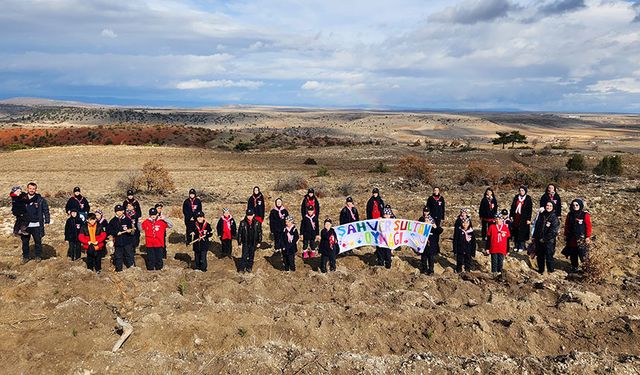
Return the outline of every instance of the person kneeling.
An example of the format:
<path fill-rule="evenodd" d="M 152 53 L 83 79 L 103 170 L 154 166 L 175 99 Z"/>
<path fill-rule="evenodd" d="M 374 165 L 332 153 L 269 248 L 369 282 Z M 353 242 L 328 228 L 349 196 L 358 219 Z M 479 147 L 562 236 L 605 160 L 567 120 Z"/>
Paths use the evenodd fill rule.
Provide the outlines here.
<path fill-rule="evenodd" d="M 87 256 L 86 258 L 87 268 L 95 271 L 100 274 L 101 270 L 101 266 L 102 258 L 106 255 L 105 242 L 107 235 L 105 228 L 98 224 L 97 216 L 93 213 L 89 213 L 87 216 L 87 223 L 82 227 L 78 236 L 79 241 L 86 252 Z"/>

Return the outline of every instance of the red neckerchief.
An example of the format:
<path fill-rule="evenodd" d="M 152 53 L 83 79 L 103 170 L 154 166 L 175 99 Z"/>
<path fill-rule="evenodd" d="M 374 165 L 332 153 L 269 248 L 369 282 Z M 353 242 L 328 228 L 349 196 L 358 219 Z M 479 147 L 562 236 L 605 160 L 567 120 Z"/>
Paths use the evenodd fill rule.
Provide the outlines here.
<path fill-rule="evenodd" d="M 335 237 L 333 234 L 330 234 L 329 237 L 329 243 L 332 250 L 336 242 Z"/>
<path fill-rule="evenodd" d="M 259 195 L 253 194 L 252 193 L 252 197 L 254 204 L 253 202 L 254 207 L 256 207 L 258 206 L 258 202 L 259 198 L 263 195 L 260 193 L 257 194 Z"/>
<path fill-rule="evenodd" d="M 197 225 L 200 224 L 196 221 L 195 225 L 199 233 L 199 237 L 204 237 L 204 233 L 207 223 L 206 221 L 207 220 L 203 221 L 202 226 Z"/>
<path fill-rule="evenodd" d="M 222 218 L 225 223 L 226 227 L 230 230 L 231 230 L 231 223 L 232 217 L 230 214 L 228 218 L 227 218 L 224 216 L 222 216 Z"/>
<path fill-rule="evenodd" d="M 315 223 L 313 219 L 315 216 L 316 215 L 309 216 L 309 214 L 306 215 L 306 216 L 309 220 L 312 226 L 312 229 L 315 230 L 316 228 Z"/>
<path fill-rule="evenodd" d="M 194 209 L 195 204 L 194 204 L 196 199 L 198 198 L 196 197 L 192 199 L 190 197 L 189 199 L 191 204 L 190 205 L 192 212 L 195 212 L 195 207 Z"/>
<path fill-rule="evenodd" d="M 503 223 L 499 228 L 497 224 L 496 225 L 497 230 L 498 228 L 497 242 L 502 242 L 502 230 L 505 224 Z"/>
<path fill-rule="evenodd" d="M 349 211 L 353 220 L 355 221 L 356 219 L 355 214 L 353 212 L 352 208 L 348 206 L 345 206 Z"/>
<path fill-rule="evenodd" d="M 437 195 L 432 195 L 433 199 L 437 201 L 439 200 L 441 196 L 439 195 L 435 196 Z"/>

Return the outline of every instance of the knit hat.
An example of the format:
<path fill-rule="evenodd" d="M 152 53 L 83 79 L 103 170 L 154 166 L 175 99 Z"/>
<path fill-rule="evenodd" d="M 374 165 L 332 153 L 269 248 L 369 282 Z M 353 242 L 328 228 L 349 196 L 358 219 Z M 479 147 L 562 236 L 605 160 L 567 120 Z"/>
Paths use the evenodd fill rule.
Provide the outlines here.
<path fill-rule="evenodd" d="M 309 188 L 308 191 L 308 193 L 315 193 L 314 189 L 313 188 Z"/>
<path fill-rule="evenodd" d="M 504 217 L 500 214 L 496 214 L 495 219 L 499 219 L 504 220 Z"/>
<path fill-rule="evenodd" d="M 377 188 L 373 188 L 372 190 L 372 194 L 377 193 L 379 194 L 379 189 Z"/>
<path fill-rule="evenodd" d="M 295 222 L 295 220 L 293 216 L 292 215 L 288 215 L 285 220 L 288 222 L 296 223 Z"/>
<path fill-rule="evenodd" d="M 130 189 L 130 190 L 127 191 L 127 196 L 132 196 L 134 195 L 134 191 Z"/>
<path fill-rule="evenodd" d="M 81 192 L 81 188 L 79 186 L 75 186 L 77 187 L 74 187 L 73 191 L 74 193 L 77 192 Z"/>
<path fill-rule="evenodd" d="M 251 209 L 247 209 L 246 212 L 246 216 L 250 216 L 254 215 L 254 211 Z"/>
<path fill-rule="evenodd" d="M 189 195 L 192 195 L 190 194 L 196 195 L 196 190 L 193 188 L 192 187 L 189 191 Z"/>
<path fill-rule="evenodd" d="M 466 208 L 461 208 L 460 211 L 460 213 L 466 213 L 468 216 L 470 213 L 470 209 L 465 207 Z"/>
<path fill-rule="evenodd" d="M 346 198 L 346 202 L 348 203 L 349 202 L 353 203 L 353 198 L 349 196 L 349 197 Z"/>
<path fill-rule="evenodd" d="M 230 213 L 230 212 L 229 208 L 225 208 L 227 207 L 223 208 L 222 212 L 224 213 L 222 214 L 226 213 Z"/>
<path fill-rule="evenodd" d="M 393 212 L 390 206 L 391 205 L 386 205 L 384 209 L 384 215 L 391 215 L 389 216 L 393 215 Z"/>
<path fill-rule="evenodd" d="M 205 216 L 204 212 L 201 211 L 197 213 L 196 215 L 197 219 L 199 217 L 205 217 Z"/>
<path fill-rule="evenodd" d="M 158 213 L 156 208 L 152 208 L 150 209 L 149 210 L 149 215 L 152 216 L 157 215 Z"/>
<path fill-rule="evenodd" d="M 103 211 L 101 209 L 97 209 L 96 211 L 95 209 L 95 214 L 101 214 L 99 215 L 103 217 L 104 215 Z"/>
<path fill-rule="evenodd" d="M 114 211 L 116 212 L 120 211 L 124 211 L 124 207 L 121 205 L 117 205 L 114 207 Z"/>
<path fill-rule="evenodd" d="M 21 186 L 15 186 L 11 188 L 11 193 L 15 193 L 18 190 L 22 190 Z"/>
<path fill-rule="evenodd" d="M 423 213 L 426 212 L 430 212 L 430 210 L 428 206 L 426 204 L 423 208 Z"/>
<path fill-rule="evenodd" d="M 164 207 L 164 204 L 160 202 L 161 203 L 156 203 L 154 207 L 156 208 L 156 209 L 160 207 Z"/>

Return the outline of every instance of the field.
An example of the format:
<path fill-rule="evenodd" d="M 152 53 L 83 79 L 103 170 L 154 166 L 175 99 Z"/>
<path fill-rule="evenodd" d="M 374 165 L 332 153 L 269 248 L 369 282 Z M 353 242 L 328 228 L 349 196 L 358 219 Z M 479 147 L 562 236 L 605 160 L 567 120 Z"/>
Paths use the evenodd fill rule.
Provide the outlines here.
<path fill-rule="evenodd" d="M 0 185 L 6 189 L 35 179 L 52 208 L 52 222 L 44 239 L 46 260 L 20 265 L 19 240 L 11 235 L 12 218 L 5 194 L 0 224 L 0 358 L 6 373 L 102 374 L 122 372 L 176 374 L 434 373 L 637 374 L 640 367 L 640 243 L 633 213 L 640 211 L 639 117 L 603 115 L 378 113 L 263 109 L 194 111 L 186 124 L 169 122 L 166 116 L 185 117 L 167 110 L 153 115 L 159 125 L 142 115 L 139 120 L 98 120 L 101 109 L 78 109 L 71 114 L 48 119 L 40 117 L 41 108 L 4 106 L 0 136 L 1 145 L 22 144 L 0 154 Z M 362 213 L 373 186 L 377 186 L 398 217 L 417 219 L 433 184 L 441 187 L 449 207 L 435 276 L 419 274 L 419 258 L 408 248 L 394 253 L 392 270 L 376 267 L 372 249 L 364 248 L 339 258 L 337 273 L 318 273 L 318 259 L 296 259 L 299 270 L 285 274 L 268 238 L 257 253 L 253 274 L 236 273 L 239 250 L 234 244 L 234 259 L 222 258 L 217 240 L 209 256 L 209 272 L 191 270 L 192 251 L 184 246 L 180 206 L 192 186 L 202 195 L 207 220 L 215 222 L 225 206 L 240 220 L 253 185 L 261 186 L 270 208 L 279 196 L 299 220 L 299 207 L 306 188 L 275 190 L 296 175 L 320 193 L 323 214 L 336 219 L 347 195 L 351 195 Z M 548 182 L 558 182 L 565 205 L 574 197 L 583 197 L 594 219 L 595 249 L 611 261 L 606 280 L 592 284 L 577 274 L 568 274 L 569 262 L 559 253 L 563 245 L 561 238 L 557 250 L 558 272 L 539 276 L 527 255 L 508 256 L 503 279 L 491 277 L 488 257 L 478 253 L 471 273 L 455 275 L 451 241 L 454 214 L 463 206 L 476 211 L 486 185 L 467 175 L 470 163 L 486 171 L 495 186 L 500 206 L 508 206 L 519 182 L 527 182 L 536 201 Z M 144 251 L 137 251 L 136 267 L 116 274 L 106 258 L 101 275 L 88 272 L 83 261 L 72 262 L 65 257 L 63 206 L 73 186 L 80 185 L 94 208 L 103 208 L 111 217 L 113 205 L 125 198 L 117 183 L 140 169 L 147 160 L 161 162 L 175 181 L 176 191 L 169 196 L 141 195 L 143 211 L 161 200 L 176 226 L 169 235 L 169 258 L 163 271 L 150 273 L 144 269 Z M 525 148 L 504 150 L 487 142 L 496 132 L 517 129 L 531 141 Z M 590 171 L 604 155 L 622 155 L 625 169 L 621 177 L 596 176 Z M 399 165 L 410 155 L 424 161 L 434 170 L 428 181 L 415 179 Z M 119 336 L 114 330 L 116 315 L 132 323 L 135 331 L 117 354 L 110 350 Z M 577 151 L 586 158 L 587 172 L 568 172 L 564 166 L 569 156 Z M 25 141 L 47 135 L 60 143 L 31 144 Z M 126 144 L 135 132 L 140 143 Z M 222 115 L 234 121 L 215 121 Z M 317 165 L 303 163 L 313 157 Z M 103 142 L 111 135 L 113 146 Z"/>

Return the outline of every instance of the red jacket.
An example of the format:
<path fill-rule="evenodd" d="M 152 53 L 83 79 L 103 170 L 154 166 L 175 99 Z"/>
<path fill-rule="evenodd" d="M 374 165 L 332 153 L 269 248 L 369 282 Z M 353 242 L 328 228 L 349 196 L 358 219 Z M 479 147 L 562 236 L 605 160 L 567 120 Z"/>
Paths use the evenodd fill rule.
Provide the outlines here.
<path fill-rule="evenodd" d="M 489 243 L 489 254 L 507 254 L 507 247 L 508 239 L 511 235 L 509 230 L 508 225 L 503 223 L 502 227 L 498 228 L 498 224 L 490 225 L 487 235 Z"/>
<path fill-rule="evenodd" d="M 147 219 L 140 225 L 145 233 L 146 245 L 147 248 L 160 248 L 164 247 L 165 243 L 165 234 L 168 224 L 163 220 L 158 220 L 152 221 L 151 219 Z"/>
<path fill-rule="evenodd" d="M 97 245 L 94 245 L 94 249 L 98 251 L 104 247 L 104 243 L 107 237 L 107 234 L 102 226 L 98 226 L 96 222 L 96 234 L 95 234 Z M 88 228 L 89 224 L 88 223 L 82 227 L 78 236 L 78 239 L 81 243 L 84 250 L 88 250 L 89 246 L 90 237 Z"/>
<path fill-rule="evenodd" d="M 570 212 L 565 219 L 564 233 L 567 242 L 567 246 L 572 247 L 577 247 L 577 237 L 590 238 L 592 234 L 592 225 L 589 212 L 581 211 L 580 213 Z"/>

